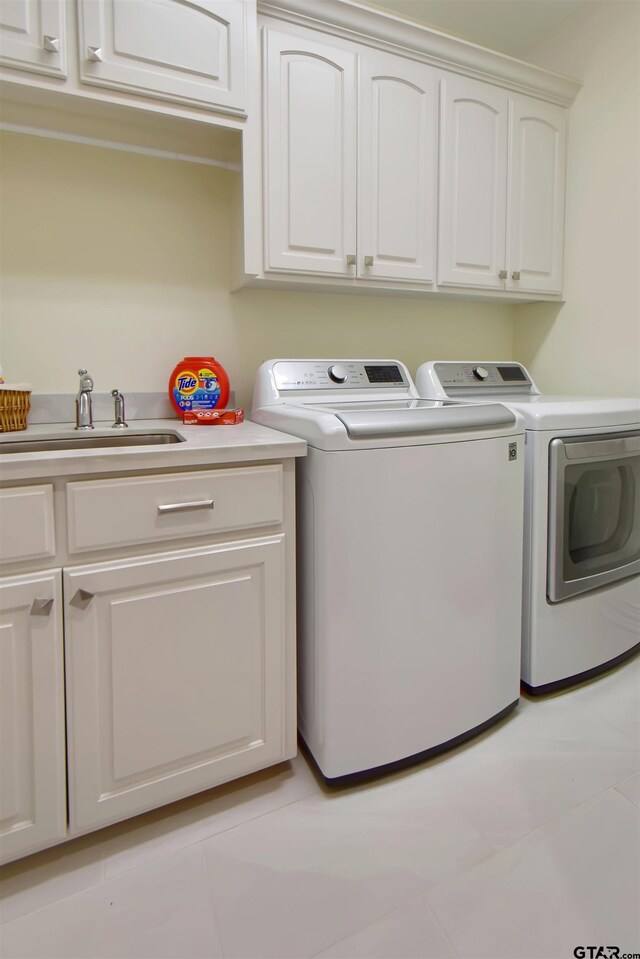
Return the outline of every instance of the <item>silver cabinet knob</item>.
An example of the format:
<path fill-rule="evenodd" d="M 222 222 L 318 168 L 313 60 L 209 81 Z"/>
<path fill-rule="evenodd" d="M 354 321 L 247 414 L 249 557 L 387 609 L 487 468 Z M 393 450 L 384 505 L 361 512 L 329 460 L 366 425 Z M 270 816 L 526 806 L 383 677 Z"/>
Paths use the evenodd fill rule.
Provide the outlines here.
<path fill-rule="evenodd" d="M 352 255 L 347 255 L 346 260 L 347 265 L 352 266 L 356 265 L 356 255 L 354 254 L 350 254 Z"/>
<path fill-rule="evenodd" d="M 103 62 L 103 56 L 102 51 L 100 47 L 89 46 L 87 49 L 87 60 L 94 62 Z"/>
<path fill-rule="evenodd" d="M 54 602 L 54 598 L 44 599 L 35 598 L 30 611 L 31 615 L 48 616 L 52 609 Z"/>
<path fill-rule="evenodd" d="M 47 35 L 43 35 L 42 45 L 44 50 L 50 52 L 60 52 L 60 38 Z"/>
<path fill-rule="evenodd" d="M 499 274 L 499 278 L 503 280 L 508 278 L 508 271 L 506 270 L 500 270 L 498 276 Z"/>
<path fill-rule="evenodd" d="M 80 609 L 85 609 L 94 597 L 94 594 L 81 588 L 76 591 L 76 592 L 70 601 L 70 605 Z"/>
<path fill-rule="evenodd" d="M 374 257 L 372 256 L 365 256 L 364 259 L 364 266 L 367 267 L 372 267 L 374 264 Z"/>
<path fill-rule="evenodd" d="M 521 272 L 519 270 L 517 271 L 513 271 L 512 274 L 512 279 L 516 281 L 520 280 L 521 276 Z"/>

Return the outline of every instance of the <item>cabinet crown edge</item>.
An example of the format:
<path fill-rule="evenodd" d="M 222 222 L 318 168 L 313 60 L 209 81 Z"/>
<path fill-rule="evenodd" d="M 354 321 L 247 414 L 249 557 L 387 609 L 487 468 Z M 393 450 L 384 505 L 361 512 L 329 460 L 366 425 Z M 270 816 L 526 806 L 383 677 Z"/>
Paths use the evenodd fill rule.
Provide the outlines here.
<path fill-rule="evenodd" d="M 459 71 L 481 80 L 503 84 L 512 89 L 566 106 L 573 102 L 582 86 L 581 81 L 545 69 L 413 21 L 405 20 L 388 11 L 367 7 L 353 0 L 258 0 L 257 9 L 259 14 L 319 30 L 402 55 L 404 52 L 434 65 Z"/>

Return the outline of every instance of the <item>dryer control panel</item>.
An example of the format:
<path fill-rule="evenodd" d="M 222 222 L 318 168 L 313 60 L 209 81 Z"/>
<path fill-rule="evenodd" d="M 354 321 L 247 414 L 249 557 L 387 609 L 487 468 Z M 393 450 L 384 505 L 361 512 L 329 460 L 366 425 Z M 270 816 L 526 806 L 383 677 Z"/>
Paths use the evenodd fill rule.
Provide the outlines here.
<path fill-rule="evenodd" d="M 401 365 L 392 361 L 340 361 L 283 360 L 275 363 L 273 367 L 273 375 L 278 391 L 370 389 L 375 388 L 407 389 L 410 384 Z"/>
<path fill-rule="evenodd" d="M 463 395 L 469 392 L 480 393 L 484 391 L 491 393 L 499 392 L 525 395 L 538 392 L 525 368 L 517 362 L 491 363 L 483 362 L 436 362 L 432 364 L 435 377 L 448 396 Z"/>

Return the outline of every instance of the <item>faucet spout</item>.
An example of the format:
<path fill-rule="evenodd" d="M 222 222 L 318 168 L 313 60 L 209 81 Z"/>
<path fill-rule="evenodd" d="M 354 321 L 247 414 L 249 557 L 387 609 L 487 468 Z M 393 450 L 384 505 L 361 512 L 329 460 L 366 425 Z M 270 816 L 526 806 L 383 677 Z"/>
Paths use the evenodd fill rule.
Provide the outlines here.
<path fill-rule="evenodd" d="M 86 369 L 79 369 L 78 373 L 80 377 L 79 390 L 75 401 L 76 419 L 76 430 L 87 430 L 94 429 L 92 417 L 92 402 L 91 393 L 94 387 L 93 380 Z"/>

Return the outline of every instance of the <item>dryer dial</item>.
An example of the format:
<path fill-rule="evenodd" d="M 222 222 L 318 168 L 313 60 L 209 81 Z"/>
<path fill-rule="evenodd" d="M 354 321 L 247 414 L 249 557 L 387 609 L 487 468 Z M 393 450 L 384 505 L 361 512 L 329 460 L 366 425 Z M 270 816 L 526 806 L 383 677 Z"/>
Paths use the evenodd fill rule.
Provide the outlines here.
<path fill-rule="evenodd" d="M 476 380 L 482 381 L 486 380 L 489 374 L 485 367 L 479 366 L 473 368 L 472 373 Z"/>

